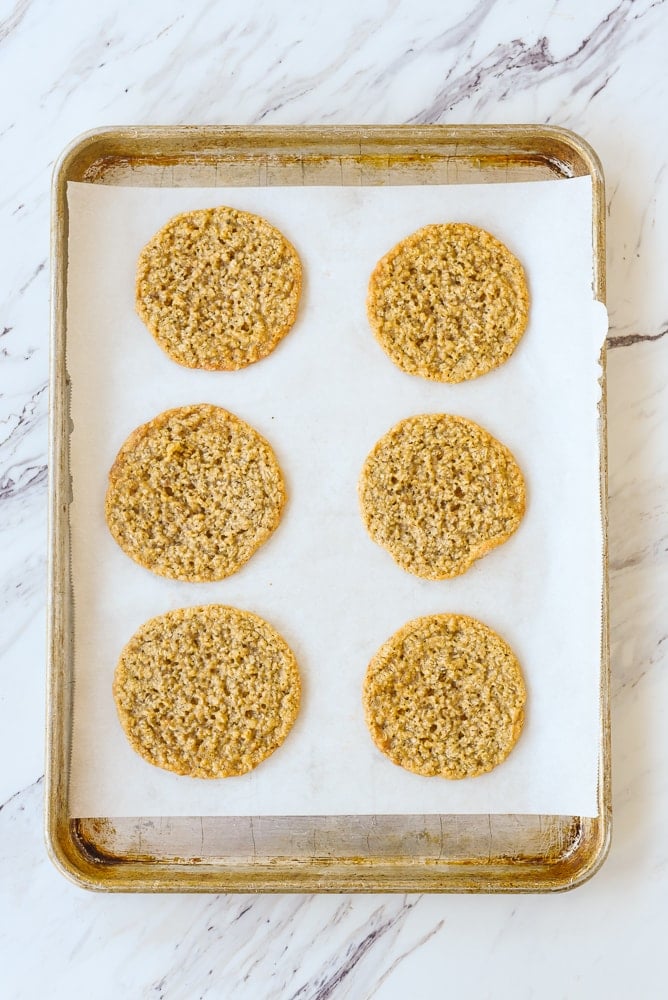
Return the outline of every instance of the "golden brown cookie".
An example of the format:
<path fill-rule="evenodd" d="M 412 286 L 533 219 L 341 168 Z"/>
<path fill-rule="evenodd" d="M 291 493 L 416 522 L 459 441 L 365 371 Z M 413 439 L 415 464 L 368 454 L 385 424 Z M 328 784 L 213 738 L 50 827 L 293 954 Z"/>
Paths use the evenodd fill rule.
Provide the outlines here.
<path fill-rule="evenodd" d="M 525 511 L 526 496 L 523 477 L 510 451 L 480 426 L 462 417 L 440 414 L 427 414 L 406 419 L 397 424 L 379 440 L 365 461 L 359 483 L 359 492 L 362 517 L 372 539 L 387 550 L 402 568 L 418 576 L 434 580 L 454 577 L 465 572 L 475 560 L 502 543 L 517 529 Z"/>
<path fill-rule="evenodd" d="M 248 424 L 218 406 L 201 404 L 168 410 L 133 431 L 122 446 L 111 469 L 105 505 L 106 520 L 116 542 L 136 562 L 159 575 L 192 582 L 220 580 L 239 570 L 277 527 L 286 499 L 283 477 L 272 448 L 264 438 Z"/>
<path fill-rule="evenodd" d="M 379 261 L 371 276 L 367 302 L 368 317 L 377 339 L 395 364 L 407 372 L 437 381 L 455 383 L 480 376 L 505 362 L 511 355 L 525 331 L 528 319 L 529 296 L 523 266 L 503 244 L 486 231 L 467 223 L 427 225 L 400 242 Z"/>
<path fill-rule="evenodd" d="M 175 216 L 143 248 L 138 260 L 136 286 L 137 312 L 159 344 L 173 360 L 186 367 L 213 370 L 238 370 L 269 355 L 295 322 L 302 284 L 302 268 L 296 250 L 278 230 L 260 217 L 228 206 L 188 212 Z"/>
<path fill-rule="evenodd" d="M 217 604 L 171 611 L 143 623 L 123 649 L 114 675 L 113 692 L 121 725 L 132 748 L 151 764 L 179 774 L 202 778 L 221 778 L 245 774 L 267 758 L 283 743 L 299 712 L 301 681 L 295 657 L 283 638 L 264 620 L 249 612 Z"/>
<path fill-rule="evenodd" d="M 363 699 L 367 724 L 375 745 L 394 763 L 417 774 L 455 779 L 477 776 L 491 770 L 505 760 L 518 739 L 523 725 L 526 691 L 519 663 L 509 645 L 486 625 L 468 616 L 443 614 L 417 618 L 396 632 L 378 651 L 369 665 L 364 682 Z"/>

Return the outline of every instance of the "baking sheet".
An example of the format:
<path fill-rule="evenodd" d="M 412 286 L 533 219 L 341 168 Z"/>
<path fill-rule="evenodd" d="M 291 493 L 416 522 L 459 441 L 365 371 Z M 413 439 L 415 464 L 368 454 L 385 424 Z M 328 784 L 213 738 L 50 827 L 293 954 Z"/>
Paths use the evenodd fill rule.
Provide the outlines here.
<path fill-rule="evenodd" d="M 386 814 L 391 813 L 544 813 L 595 816 L 600 739 L 599 686 L 602 569 L 597 437 L 598 357 L 607 326 L 605 311 L 592 296 L 591 180 L 457 187 L 133 189 L 70 183 L 67 343 L 72 392 L 72 551 L 75 598 L 75 681 L 71 808 L 73 816 Z M 144 620 L 171 608 L 214 601 L 254 610 L 279 629 L 296 653 L 304 680 L 303 710 L 285 745 L 250 775 L 211 783 L 155 770 L 130 751 L 117 721 L 110 688 L 115 662 L 124 643 Z M 105 528 L 103 506 L 107 471 L 127 433 L 165 408 L 203 401 L 225 406 L 252 424 L 271 441 L 286 476 L 290 500 L 278 531 L 238 574 L 220 583 L 197 585 L 166 581 L 137 566 L 118 549 Z M 240 373 L 203 373 L 179 368 L 161 352 L 134 312 L 134 268 L 140 247 L 174 212 L 224 203 L 265 215 L 295 243 L 305 265 L 305 288 L 297 324 L 273 355 Z M 391 765 L 374 747 L 365 730 L 360 693 L 365 666 L 379 645 L 409 618 L 447 610 L 479 616 L 511 643 L 523 665 L 529 696 L 524 734 L 508 760 L 489 775 L 458 783 L 422 778 Z M 516 535 L 455 581 L 421 581 L 403 572 L 367 537 L 357 510 L 356 484 L 362 462 L 375 441 L 396 421 L 415 412 L 457 412 L 484 425 L 513 450 L 528 480 L 528 511 Z M 527 267 L 532 303 L 529 329 L 510 362 L 497 371 L 463 386 L 436 385 L 402 373 L 387 359 L 369 331 L 364 306 L 368 277 L 377 259 L 400 238 L 427 222 L 459 220 L 485 226 L 510 246 Z"/>

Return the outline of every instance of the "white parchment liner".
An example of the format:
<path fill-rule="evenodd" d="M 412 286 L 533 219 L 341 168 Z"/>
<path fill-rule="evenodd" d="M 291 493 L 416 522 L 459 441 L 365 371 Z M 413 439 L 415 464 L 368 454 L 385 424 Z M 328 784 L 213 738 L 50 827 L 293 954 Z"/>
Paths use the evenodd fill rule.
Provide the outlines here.
<path fill-rule="evenodd" d="M 377 187 L 145 189 L 69 184 L 68 361 L 72 385 L 72 532 L 75 603 L 75 690 L 71 806 L 74 816 L 450 813 L 541 813 L 595 815 L 600 738 L 599 701 L 602 558 L 597 436 L 598 362 L 608 320 L 592 294 L 592 194 L 590 178 L 506 185 Z M 305 683 L 301 714 L 285 745 L 249 776 L 209 782 L 172 775 L 146 764 L 129 748 L 118 722 L 111 693 L 113 671 L 122 646 L 143 621 L 170 608 L 216 602 L 253 610 L 275 625 L 295 651 Z M 207 401 L 231 409 L 271 441 L 286 476 L 290 499 L 278 531 L 238 574 L 220 583 L 200 585 L 166 581 L 137 566 L 116 546 L 105 525 L 103 510 L 108 468 L 129 432 L 165 408 Z M 141 247 L 175 212 L 223 203 L 264 215 L 293 241 L 305 265 L 305 287 L 297 324 L 272 356 L 238 373 L 206 373 L 182 369 L 163 354 L 134 312 L 134 267 Z M 507 762 L 486 776 L 457 782 L 417 777 L 391 764 L 374 748 L 365 728 L 360 693 L 365 667 L 379 645 L 409 619 L 435 612 L 460 612 L 478 617 L 500 633 L 517 652 L 529 687 L 525 730 Z M 377 438 L 402 417 L 423 412 L 451 412 L 480 422 L 513 451 L 528 481 L 528 512 L 516 535 L 455 581 L 422 581 L 404 572 L 367 536 L 358 513 L 356 485 L 363 460 Z M 526 265 L 531 297 L 530 325 L 516 353 L 502 369 L 456 387 L 436 384 L 402 373 L 390 362 L 372 336 L 364 311 L 368 277 L 377 260 L 402 237 L 434 221 L 467 221 L 489 229 Z"/>

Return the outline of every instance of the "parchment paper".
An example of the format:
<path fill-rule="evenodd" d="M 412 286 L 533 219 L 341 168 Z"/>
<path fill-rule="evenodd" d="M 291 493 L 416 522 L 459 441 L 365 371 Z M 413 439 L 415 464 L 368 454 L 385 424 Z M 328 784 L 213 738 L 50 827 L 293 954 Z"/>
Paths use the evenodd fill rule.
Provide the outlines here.
<path fill-rule="evenodd" d="M 552 182 L 473 186 L 161 189 L 69 184 L 68 363 L 72 386 L 72 530 L 76 647 L 71 808 L 74 816 L 434 813 L 542 813 L 595 815 L 599 744 L 599 675 L 602 583 L 597 434 L 598 358 L 607 325 L 604 308 L 592 300 L 592 183 L 585 178 Z M 216 602 L 252 610 L 271 622 L 293 647 L 304 679 L 301 715 L 283 747 L 249 776 L 209 782 L 172 775 L 148 765 L 129 748 L 118 722 L 111 692 L 113 671 L 122 646 L 143 621 L 170 608 Z M 208 401 L 229 409 L 257 428 L 273 444 L 288 483 L 289 501 L 279 529 L 240 572 L 223 582 L 201 585 L 166 581 L 139 567 L 116 546 L 105 525 L 103 507 L 108 468 L 129 432 L 165 408 Z M 135 261 L 144 242 L 176 212 L 223 203 L 264 215 L 288 236 L 304 260 L 305 287 L 297 324 L 272 356 L 236 374 L 184 370 L 165 356 L 134 312 Z M 365 729 L 360 690 L 367 663 L 382 642 L 413 616 L 453 611 L 479 617 L 511 643 L 522 665 L 529 691 L 525 729 L 509 760 L 488 775 L 458 782 L 417 777 L 393 765 L 375 749 Z M 455 581 L 422 581 L 404 572 L 368 538 L 358 512 L 356 482 L 365 457 L 377 438 L 403 417 L 424 412 L 458 413 L 481 423 L 513 451 L 528 481 L 528 512 L 516 535 Z M 433 221 L 468 221 L 488 229 L 509 246 L 526 266 L 531 296 L 530 326 L 511 360 L 495 372 L 460 386 L 439 385 L 400 372 L 372 337 L 364 312 L 368 277 L 377 260 L 402 237 Z"/>

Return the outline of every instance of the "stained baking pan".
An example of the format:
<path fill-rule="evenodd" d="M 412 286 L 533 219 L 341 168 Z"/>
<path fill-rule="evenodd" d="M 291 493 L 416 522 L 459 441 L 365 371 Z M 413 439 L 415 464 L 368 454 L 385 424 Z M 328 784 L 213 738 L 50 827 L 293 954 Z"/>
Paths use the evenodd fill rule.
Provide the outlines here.
<path fill-rule="evenodd" d="M 54 175 L 52 233 L 52 325 L 50 440 L 50 561 L 46 799 L 46 838 L 52 859 L 64 873 L 83 887 L 113 891 L 464 891 L 479 892 L 560 890 L 577 886 L 594 873 L 606 856 L 610 834 L 609 675 L 607 605 L 605 358 L 603 354 L 599 430 L 604 572 L 603 607 L 600 658 L 600 750 L 597 816 L 465 814 L 413 815 L 77 818 L 71 816 L 69 764 L 72 744 L 74 666 L 70 505 L 71 499 L 69 381 L 66 362 L 68 263 L 67 182 L 152 187 L 505 183 L 590 176 L 593 190 L 593 268 L 595 297 L 605 301 L 604 189 L 600 164 L 590 147 L 576 135 L 556 127 L 522 126 L 269 127 L 265 128 L 205 127 L 100 129 L 81 138 L 62 156 Z"/>

